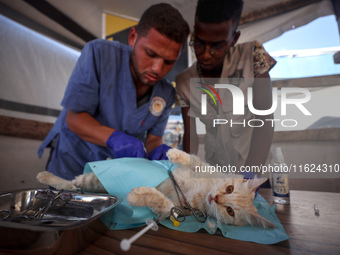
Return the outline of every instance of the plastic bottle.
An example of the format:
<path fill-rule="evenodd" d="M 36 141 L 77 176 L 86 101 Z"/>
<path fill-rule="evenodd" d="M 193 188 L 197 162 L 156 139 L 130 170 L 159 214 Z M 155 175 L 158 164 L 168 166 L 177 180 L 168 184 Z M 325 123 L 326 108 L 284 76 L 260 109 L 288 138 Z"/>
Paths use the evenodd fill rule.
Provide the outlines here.
<path fill-rule="evenodd" d="M 274 199 L 275 204 L 290 204 L 290 193 L 289 186 L 288 173 L 284 171 L 287 170 L 287 166 L 284 162 L 284 158 L 282 152 L 281 147 L 276 147 L 275 149 L 274 162 L 274 167 L 272 173 L 272 187 Z"/>

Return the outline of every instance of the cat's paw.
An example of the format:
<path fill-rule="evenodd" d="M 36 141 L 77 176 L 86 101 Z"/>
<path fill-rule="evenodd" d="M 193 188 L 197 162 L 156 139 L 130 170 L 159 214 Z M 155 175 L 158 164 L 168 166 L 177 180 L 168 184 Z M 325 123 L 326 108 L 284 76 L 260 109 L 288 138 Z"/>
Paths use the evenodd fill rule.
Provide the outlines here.
<path fill-rule="evenodd" d="M 127 200 L 130 205 L 137 206 L 144 206 L 144 201 L 147 195 L 148 196 L 150 193 L 150 188 L 146 187 L 140 187 L 132 189 L 130 193 L 128 193 L 127 198 Z"/>
<path fill-rule="evenodd" d="M 52 173 L 45 171 L 43 172 L 41 172 L 37 174 L 36 178 L 39 182 L 43 184 L 50 185 L 51 180 L 55 177 L 54 176 Z"/>
<path fill-rule="evenodd" d="M 171 149 L 167 152 L 167 156 L 169 159 L 171 161 L 176 164 L 184 165 L 185 166 L 190 165 L 190 155 L 178 149 L 174 148 L 172 149 Z"/>

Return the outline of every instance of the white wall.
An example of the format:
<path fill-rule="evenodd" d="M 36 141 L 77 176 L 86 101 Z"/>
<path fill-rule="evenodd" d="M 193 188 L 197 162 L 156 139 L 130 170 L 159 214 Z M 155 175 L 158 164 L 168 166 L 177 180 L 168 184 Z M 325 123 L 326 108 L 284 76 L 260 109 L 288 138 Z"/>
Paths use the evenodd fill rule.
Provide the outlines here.
<path fill-rule="evenodd" d="M 46 107 L 52 109 L 61 110 L 60 104 L 69 78 L 80 53 L 29 29 L 1 15 L 0 16 L 0 78 L 0 99 L 16 103 L 26 104 L 32 106 Z M 0 108 L 0 115 L 51 122 L 55 122 L 55 118 L 48 117 L 37 114 L 27 114 L 17 111 Z"/>

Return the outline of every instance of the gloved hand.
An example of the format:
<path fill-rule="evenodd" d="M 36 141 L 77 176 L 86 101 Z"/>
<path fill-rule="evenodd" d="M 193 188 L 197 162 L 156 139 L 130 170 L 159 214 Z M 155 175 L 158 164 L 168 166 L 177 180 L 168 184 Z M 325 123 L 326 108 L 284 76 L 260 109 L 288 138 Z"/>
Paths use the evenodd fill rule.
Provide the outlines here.
<path fill-rule="evenodd" d="M 148 157 L 151 160 L 168 160 L 168 157 L 166 155 L 167 151 L 172 148 L 171 147 L 165 144 L 162 144 L 156 148 L 152 151 L 150 153 Z"/>
<path fill-rule="evenodd" d="M 240 173 L 244 176 L 244 179 L 251 179 L 258 178 L 258 177 L 255 173 L 251 172 L 244 172 Z"/>
<path fill-rule="evenodd" d="M 123 132 L 116 130 L 111 135 L 107 140 L 106 143 L 107 146 L 112 149 L 116 158 L 128 157 L 147 158 L 147 154 L 144 145 L 141 141 L 136 138 L 126 134 Z"/>

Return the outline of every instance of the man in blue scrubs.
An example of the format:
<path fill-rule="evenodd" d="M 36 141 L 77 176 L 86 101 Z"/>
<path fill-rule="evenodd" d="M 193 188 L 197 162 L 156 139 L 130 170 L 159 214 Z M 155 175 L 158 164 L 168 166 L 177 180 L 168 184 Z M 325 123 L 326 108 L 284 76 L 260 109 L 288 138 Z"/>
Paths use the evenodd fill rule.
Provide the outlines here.
<path fill-rule="evenodd" d="M 129 46 L 116 42 L 99 39 L 90 42 L 84 47 L 69 81 L 62 103 L 63 109 L 55 124 L 38 151 L 40 157 L 46 147 L 51 147 L 51 154 L 46 170 L 58 176 L 69 180 L 82 173 L 86 162 L 125 157 L 140 157 L 158 160 L 166 158 L 165 154 L 169 147 L 163 144 L 162 137 L 174 99 L 175 91 L 171 84 L 164 78 L 174 65 L 180 53 L 181 48 L 189 33 L 189 26 L 178 11 L 168 4 L 156 4 L 147 9 L 142 16 L 139 24 L 131 29 L 128 40 Z"/>

